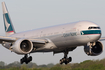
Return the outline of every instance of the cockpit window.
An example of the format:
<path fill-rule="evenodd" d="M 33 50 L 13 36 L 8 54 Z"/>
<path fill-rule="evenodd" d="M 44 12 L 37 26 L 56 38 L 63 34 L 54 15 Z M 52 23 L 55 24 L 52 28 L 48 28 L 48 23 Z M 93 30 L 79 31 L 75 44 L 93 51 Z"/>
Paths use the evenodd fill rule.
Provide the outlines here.
<path fill-rule="evenodd" d="M 100 29 L 100 27 L 90 27 L 87 29 Z"/>

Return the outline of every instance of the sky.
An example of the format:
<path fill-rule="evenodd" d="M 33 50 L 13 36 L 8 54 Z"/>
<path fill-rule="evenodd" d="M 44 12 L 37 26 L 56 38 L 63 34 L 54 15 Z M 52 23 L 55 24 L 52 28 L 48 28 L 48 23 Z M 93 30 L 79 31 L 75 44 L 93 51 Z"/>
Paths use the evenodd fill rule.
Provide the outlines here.
<path fill-rule="evenodd" d="M 12 21 L 16 32 L 18 33 L 19 32 L 28 30 L 40 28 L 50 26 L 67 23 L 79 21 L 84 21 L 82 20 L 89 21 L 93 22 L 97 24 L 101 27 L 102 33 L 102 37 L 104 37 L 105 35 L 105 0 L 0 0 L 0 2 L 6 1 L 5 2 L 7 7 Z M 37 63 L 38 65 L 42 64 L 55 63 L 53 64 L 59 63 L 59 61 L 64 55 L 63 53 L 55 54 L 54 57 L 52 52 L 48 52 L 50 53 L 34 53 L 30 54 L 33 58 L 33 62 Z M 84 61 L 85 60 L 95 60 L 100 59 L 98 60 L 105 58 L 105 51 L 104 49 L 103 53 L 98 56 L 87 56 L 84 51 L 84 47 L 82 46 L 78 47 L 74 50 L 75 51 L 69 52 L 68 56 L 71 56 L 73 60 L 72 61 L 71 63 L 75 63 L 77 62 L 79 63 Z M 22 55 L 18 55 L 13 52 L 12 52 L 5 48 L 1 45 L 0 46 L 0 61 L 3 61 L 8 64 L 11 63 L 15 61 L 20 61 L 20 59 L 24 56 Z M 3 21 L 2 6 L 0 6 L 0 34 L 1 36 L 5 36 L 4 23 Z M 105 46 L 105 41 L 102 41 L 103 45 Z"/>

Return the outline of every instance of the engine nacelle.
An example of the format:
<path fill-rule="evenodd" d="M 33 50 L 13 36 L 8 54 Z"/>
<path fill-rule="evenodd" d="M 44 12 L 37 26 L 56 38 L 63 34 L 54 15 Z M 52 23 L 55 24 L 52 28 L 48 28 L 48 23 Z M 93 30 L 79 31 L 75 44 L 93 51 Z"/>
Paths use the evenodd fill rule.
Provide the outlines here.
<path fill-rule="evenodd" d="M 21 39 L 17 40 L 13 45 L 12 48 L 13 52 L 17 53 L 18 54 L 27 54 L 31 52 L 33 48 L 33 45 L 31 41 L 26 39 Z"/>
<path fill-rule="evenodd" d="M 90 45 L 84 46 L 84 50 L 87 55 L 94 56 L 100 55 L 103 51 L 103 44 L 99 41 L 95 42 L 91 42 Z"/>

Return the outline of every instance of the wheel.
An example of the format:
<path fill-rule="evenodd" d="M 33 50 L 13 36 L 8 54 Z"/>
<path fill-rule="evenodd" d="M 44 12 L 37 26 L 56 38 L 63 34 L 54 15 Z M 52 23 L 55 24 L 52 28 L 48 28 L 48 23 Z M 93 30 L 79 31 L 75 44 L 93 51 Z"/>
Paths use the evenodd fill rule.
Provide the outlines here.
<path fill-rule="evenodd" d="M 32 56 L 31 56 L 25 60 L 26 65 L 27 64 L 31 61 L 32 61 Z"/>
<path fill-rule="evenodd" d="M 60 60 L 60 64 L 63 64 L 62 59 Z"/>
<path fill-rule="evenodd" d="M 26 61 L 24 62 L 27 64 L 30 62 Z"/>
<path fill-rule="evenodd" d="M 60 60 L 60 64 L 62 65 L 63 64 Z"/>
<path fill-rule="evenodd" d="M 23 64 L 23 59 L 22 60 L 21 58 L 20 63 Z"/>
<path fill-rule="evenodd" d="M 31 55 L 28 59 L 27 57 L 27 61 L 29 62 L 32 61 L 32 57 Z"/>
<path fill-rule="evenodd" d="M 30 55 L 29 60 L 32 61 L 32 56 L 31 57 Z"/>
<path fill-rule="evenodd" d="M 68 63 L 67 61 L 64 62 L 66 66 Z"/>
<path fill-rule="evenodd" d="M 69 60 L 70 63 L 72 61 L 72 57 L 69 57 L 70 62 Z"/>
<path fill-rule="evenodd" d="M 66 60 L 66 58 L 62 58 L 63 62 L 67 61 Z"/>
<path fill-rule="evenodd" d="M 22 64 L 27 60 L 24 58 L 22 58 L 20 61 L 21 65 Z"/>

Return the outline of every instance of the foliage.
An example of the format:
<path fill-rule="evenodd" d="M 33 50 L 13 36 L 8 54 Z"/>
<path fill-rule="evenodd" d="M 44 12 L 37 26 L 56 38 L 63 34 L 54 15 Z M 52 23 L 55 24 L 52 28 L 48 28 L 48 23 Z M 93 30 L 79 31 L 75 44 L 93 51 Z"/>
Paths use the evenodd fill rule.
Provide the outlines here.
<path fill-rule="evenodd" d="M 7 66 L 2 60 L 0 63 L 0 70 L 105 70 L 105 59 L 101 59 L 103 60 L 87 60 L 80 63 L 71 63 L 66 65 L 62 64 L 64 65 L 57 64 L 55 65 L 51 63 L 46 65 L 42 64 L 44 65 L 38 65 L 35 63 L 30 62 L 30 63 L 26 65 L 27 64 L 22 64 L 22 65 L 18 62 L 17 61 L 9 64 Z"/>
<path fill-rule="evenodd" d="M 5 66 L 5 63 L 2 61 L 0 61 L 0 66 Z"/>

